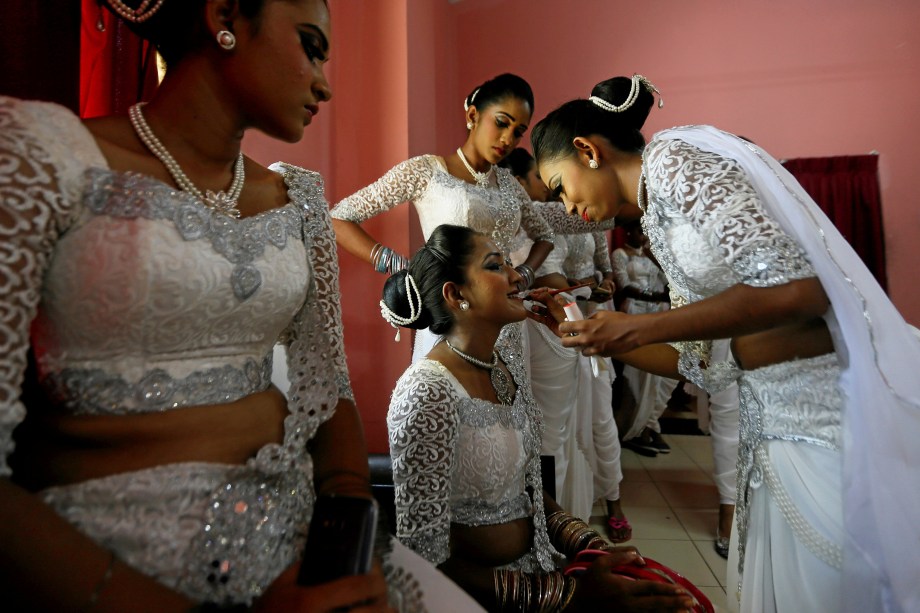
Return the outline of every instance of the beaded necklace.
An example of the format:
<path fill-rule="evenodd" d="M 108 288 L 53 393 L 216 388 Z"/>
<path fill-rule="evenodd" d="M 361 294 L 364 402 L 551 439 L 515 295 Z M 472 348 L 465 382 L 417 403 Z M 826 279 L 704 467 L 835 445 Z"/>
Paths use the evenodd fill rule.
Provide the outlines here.
<path fill-rule="evenodd" d="M 129 118 L 133 128 L 139 139 L 166 168 L 179 188 L 193 195 L 205 205 L 219 213 L 236 218 L 240 218 L 240 212 L 237 208 L 238 200 L 245 181 L 244 158 L 241 151 L 238 156 L 234 166 L 233 178 L 230 187 L 227 191 L 214 192 L 208 189 L 204 194 L 194 185 L 162 143 L 155 135 L 146 121 L 141 110 L 144 103 L 139 103 L 129 108 Z"/>
<path fill-rule="evenodd" d="M 498 399 L 502 405 L 509 406 L 513 404 L 513 392 L 509 379 L 503 370 L 498 367 L 499 357 L 496 351 L 493 350 L 491 363 L 485 362 L 474 357 L 458 349 L 452 345 L 448 339 L 445 339 L 447 346 L 455 353 L 463 359 L 478 367 L 489 371 L 491 383 Z"/>
<path fill-rule="evenodd" d="M 484 172 L 479 172 L 473 169 L 463 153 L 462 148 L 458 148 L 456 151 L 461 161 L 467 170 L 479 186 L 485 188 L 489 187 L 489 182 L 494 171 L 494 165 L 490 165 L 488 170 Z"/>

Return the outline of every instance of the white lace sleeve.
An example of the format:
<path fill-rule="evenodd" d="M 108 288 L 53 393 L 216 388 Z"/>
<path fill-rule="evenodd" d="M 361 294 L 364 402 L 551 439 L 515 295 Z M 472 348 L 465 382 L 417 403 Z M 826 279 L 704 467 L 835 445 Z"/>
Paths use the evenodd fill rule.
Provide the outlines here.
<path fill-rule="evenodd" d="M 521 216 L 521 225 L 527 234 L 534 242 L 541 241 L 553 242 L 555 234 L 552 228 L 545 220 L 534 202 L 532 202 L 526 192 L 517 180 L 511 179 L 508 182 L 514 192 L 515 198 L 520 202 Z M 497 171 L 508 173 L 506 169 L 498 168 Z"/>
<path fill-rule="evenodd" d="M 36 313 L 42 279 L 57 240 L 70 224 L 78 205 L 82 186 L 82 173 L 88 161 L 103 162 L 90 135 L 72 112 L 56 105 L 20 101 L 0 96 L 0 477 L 11 475 L 6 459 L 13 450 L 12 431 L 26 414 L 20 396 L 29 342 L 29 327 Z"/>
<path fill-rule="evenodd" d="M 321 175 L 291 165 L 279 163 L 272 165 L 272 169 L 282 173 L 288 186 L 289 199 L 301 206 L 304 217 L 304 228 L 309 264 L 312 269 L 312 286 L 309 290 L 307 299 L 282 339 L 289 347 L 288 356 L 292 412 L 301 412 L 324 421 L 330 416 L 339 398 L 354 401 L 345 359 L 337 251 Z"/>
<path fill-rule="evenodd" d="M 743 168 L 733 159 L 700 149 L 680 140 L 653 140 L 643 155 L 648 191 L 674 203 L 707 242 L 720 253 L 726 262 L 740 277 L 743 283 L 758 287 L 767 287 L 815 276 L 815 272 L 797 243 L 782 230 L 777 223 L 764 212 L 757 194 Z"/>
<path fill-rule="evenodd" d="M 437 566 L 450 557 L 450 507 L 451 481 L 458 430 L 458 404 L 461 398 L 449 381 L 428 360 L 422 360 L 409 368 L 398 381 L 392 396 L 387 420 L 395 490 L 397 538 Z"/>
<path fill-rule="evenodd" d="M 331 216 L 335 219 L 360 223 L 380 213 L 387 211 L 404 202 L 418 200 L 425 191 L 433 174 L 436 162 L 432 156 L 425 155 L 412 158 L 397 165 L 391 169 L 378 180 L 339 202 L 332 209 Z"/>
<path fill-rule="evenodd" d="M 638 287 L 638 285 L 631 280 L 628 273 L 628 269 L 629 257 L 622 248 L 617 248 L 612 255 L 612 264 L 617 288 L 622 290 L 628 287 Z"/>
<path fill-rule="evenodd" d="M 604 274 L 612 272 L 612 264 L 609 247 L 605 232 L 593 232 L 592 235 L 594 242 L 594 253 L 593 260 L 595 269 Z"/>
<path fill-rule="evenodd" d="M 615 225 L 615 219 L 598 222 L 587 222 L 577 215 L 571 215 L 567 213 L 564 204 L 555 201 L 535 203 L 542 216 L 557 234 L 581 234 L 612 229 Z"/>

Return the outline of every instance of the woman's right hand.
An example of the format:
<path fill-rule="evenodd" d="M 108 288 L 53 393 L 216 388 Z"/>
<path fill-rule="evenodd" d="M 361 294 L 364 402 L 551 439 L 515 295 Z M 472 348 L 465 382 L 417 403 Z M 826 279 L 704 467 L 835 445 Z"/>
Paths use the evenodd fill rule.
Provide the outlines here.
<path fill-rule="evenodd" d="M 610 572 L 614 567 L 629 563 L 642 565 L 643 561 L 634 553 L 627 551 L 619 551 L 596 559 L 578 579 L 574 597 L 566 611 L 582 611 L 613 610 L 624 613 L 663 612 L 692 611 L 694 599 L 682 588 L 675 585 L 626 578 Z"/>
<path fill-rule="evenodd" d="M 388 606 L 387 587 L 379 562 L 375 564 L 370 574 L 345 577 L 330 582 L 312 586 L 301 586 L 296 583 L 300 562 L 294 564 L 281 574 L 254 604 L 253 611 L 284 611 L 308 613 L 329 613 L 336 611 L 347 610 L 351 613 L 395 613 L 394 609 Z"/>

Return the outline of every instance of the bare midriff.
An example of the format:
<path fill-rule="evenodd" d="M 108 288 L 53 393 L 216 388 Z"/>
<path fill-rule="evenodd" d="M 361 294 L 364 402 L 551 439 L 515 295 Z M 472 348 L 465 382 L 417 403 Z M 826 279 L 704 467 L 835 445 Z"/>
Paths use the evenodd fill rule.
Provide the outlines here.
<path fill-rule="evenodd" d="M 286 398 L 277 388 L 271 388 L 229 403 L 174 409 L 162 412 L 127 415 L 64 415 L 54 411 L 30 411 L 30 415 L 17 432 L 13 477 L 31 490 L 75 483 L 91 479 L 173 463 L 202 462 L 239 465 L 244 463 L 266 444 L 283 441 L 283 422 L 288 412 Z"/>
<path fill-rule="evenodd" d="M 803 359 L 820 356 L 834 351 L 831 335 L 823 319 L 816 318 L 809 321 L 775 328 L 749 335 L 735 337 L 731 344 L 732 352 L 740 367 L 745 370 L 750 370 L 797 359 Z"/>
<path fill-rule="evenodd" d="M 451 556 L 464 559 L 483 566 L 501 566 L 515 561 L 530 550 L 533 542 L 533 531 L 531 518 L 527 517 L 500 524 L 481 526 L 468 526 L 456 524 L 451 525 Z"/>

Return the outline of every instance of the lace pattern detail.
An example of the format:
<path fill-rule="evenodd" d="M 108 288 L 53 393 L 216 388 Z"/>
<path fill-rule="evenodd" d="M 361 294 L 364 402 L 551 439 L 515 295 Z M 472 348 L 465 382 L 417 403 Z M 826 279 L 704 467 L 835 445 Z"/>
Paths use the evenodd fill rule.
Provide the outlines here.
<path fill-rule="evenodd" d="M 303 211 L 305 239 L 309 239 L 309 260 L 313 271 L 314 299 L 303 307 L 281 339 L 289 346 L 289 366 L 291 370 L 292 394 L 296 390 L 298 401 L 310 403 L 311 399 L 302 397 L 303 392 L 317 388 L 313 381 L 326 381 L 330 365 L 332 372 L 332 387 L 337 388 L 333 396 L 326 399 L 342 398 L 354 402 L 345 355 L 337 249 L 328 206 L 325 198 L 323 180 L 321 174 L 278 162 L 269 168 L 284 175 L 290 201 L 299 203 Z"/>
<path fill-rule="evenodd" d="M 801 250 L 762 209 L 758 197 L 745 172 L 736 161 L 699 149 L 679 140 L 653 140 L 643 153 L 643 170 L 647 183 L 649 201 L 646 213 L 653 212 L 667 231 L 681 218 L 691 225 L 697 235 L 697 248 L 707 244 L 713 251 L 708 255 L 722 260 L 732 269 L 737 282 L 763 287 L 815 276 L 815 272 Z M 670 251 L 659 233 L 653 252 Z M 652 220 L 643 220 L 643 227 L 648 230 Z"/>
<path fill-rule="evenodd" d="M 569 278 L 577 279 L 593 277 L 596 270 L 604 272 L 610 272 L 610 257 L 607 250 L 606 238 L 600 233 L 566 235 L 565 239 L 567 244 L 567 254 L 562 266 L 563 273 Z"/>
<path fill-rule="evenodd" d="M 758 287 L 766 287 L 815 276 L 815 272 L 799 247 L 762 210 L 758 197 L 744 171 L 734 160 L 700 150 L 681 140 L 653 140 L 643 153 L 643 169 L 648 195 L 648 203 L 641 223 L 654 252 L 668 279 L 672 293 L 678 293 L 688 302 L 694 302 L 723 291 L 732 285 L 743 283 Z"/>
<path fill-rule="evenodd" d="M 438 164 L 434 156 L 425 155 L 415 157 L 400 163 L 385 173 L 380 179 L 338 202 L 331 210 L 331 217 L 335 219 L 361 223 L 404 202 L 419 200 L 425 192 Z"/>
<path fill-rule="evenodd" d="M 25 410 L 19 400 L 21 383 L 25 369 L 30 324 L 35 316 L 39 299 L 39 287 L 48 265 L 56 239 L 73 221 L 82 185 L 80 178 L 86 165 L 103 162 L 101 154 L 78 119 L 63 107 L 46 103 L 24 102 L 0 96 L 0 281 L 2 305 L 0 309 L 0 477 L 11 475 L 6 459 L 13 450 L 12 431 L 25 416 Z"/>
<path fill-rule="evenodd" d="M 743 567 L 751 490 L 760 486 L 765 478 L 763 465 L 759 465 L 754 459 L 764 440 L 778 439 L 816 445 L 832 449 L 840 449 L 842 397 L 838 385 L 840 370 L 835 353 L 812 358 L 785 362 L 749 371 L 744 371 L 739 380 L 740 410 L 740 438 L 737 483 L 736 517 L 739 533 L 739 570 Z"/>
<path fill-rule="evenodd" d="M 135 173 L 122 173 L 100 168 L 92 168 L 87 171 L 88 177 L 85 207 L 93 213 L 122 218 L 166 219 L 173 222 L 185 241 L 208 240 L 216 252 L 235 265 L 229 279 L 235 295 L 241 301 L 252 296 L 261 287 L 262 275 L 252 263 L 264 254 L 266 245 L 271 244 L 280 249 L 285 249 L 289 236 L 300 240 L 302 220 L 294 207 L 287 206 L 267 211 L 257 216 L 237 220 L 215 212 L 187 192 L 177 190 L 155 179 Z"/>
<path fill-rule="evenodd" d="M 536 531 L 534 552 L 545 571 L 555 567 L 558 555 L 548 542 L 542 503 L 539 463 L 540 417 L 524 375 L 519 324 L 506 327 L 496 347 L 518 386 L 513 405 L 506 407 L 471 398 L 442 364 L 429 360 L 422 360 L 411 366 L 399 380 L 392 397 L 388 418 L 397 510 L 397 535 L 405 544 L 436 565 L 450 558 L 449 535 L 451 522 L 490 525 L 532 515 Z M 525 491 L 528 486 L 538 493 L 532 497 Z"/>
<path fill-rule="evenodd" d="M 582 234 L 600 232 L 613 229 L 616 223 L 615 219 L 593 222 L 586 222 L 580 216 L 567 213 L 564 203 L 555 201 L 549 202 L 540 202 L 534 201 L 532 205 L 557 235 Z"/>
<path fill-rule="evenodd" d="M 258 228 L 257 235 L 233 233 L 210 243 L 226 259 L 247 258 L 260 248 L 279 248 L 284 235 L 284 253 L 301 258 L 298 269 L 314 271 L 309 288 L 299 287 L 296 316 L 286 316 L 292 390 L 283 442 L 264 446 L 245 466 L 180 463 L 42 491 L 41 496 L 69 521 L 139 570 L 200 600 L 250 602 L 299 552 L 312 508 L 312 462 L 307 452 L 307 442 L 332 413 L 340 398 L 351 398 L 343 351 L 335 242 L 319 175 L 292 167 L 281 166 L 291 205 L 238 224 L 239 228 Z M 11 432 L 25 415 L 18 398 L 29 340 L 28 335 L 50 263 L 64 242 L 62 235 L 97 213 L 89 209 L 83 193 L 106 173 L 85 172 L 91 167 L 105 168 L 105 162 L 92 137 L 73 113 L 53 105 L 20 102 L 0 97 L 0 284 L 5 288 L 0 319 L 0 476 L 11 474 L 5 460 L 13 449 Z M 199 217 L 189 208 L 190 217 L 173 218 L 172 224 L 192 242 Z M 253 379 L 264 376 L 263 366 L 255 362 L 246 367 Z M 105 382 L 82 379 L 78 373 L 74 386 L 88 388 Z M 304 238 L 302 248 L 291 250 L 289 237 Z M 199 367 L 194 376 L 209 370 Z"/>
<path fill-rule="evenodd" d="M 434 155 L 423 155 L 400 163 L 375 182 L 339 202 L 331 212 L 332 218 L 361 223 L 406 201 L 411 201 L 418 211 L 423 234 L 427 238 L 438 225 L 449 223 L 468 227 L 491 236 L 500 249 L 507 252 L 519 227 L 523 227 L 533 240 L 553 240 L 553 231 L 532 206 L 523 189 L 506 169 L 496 168 L 497 189 L 470 184 L 449 174 Z"/>

